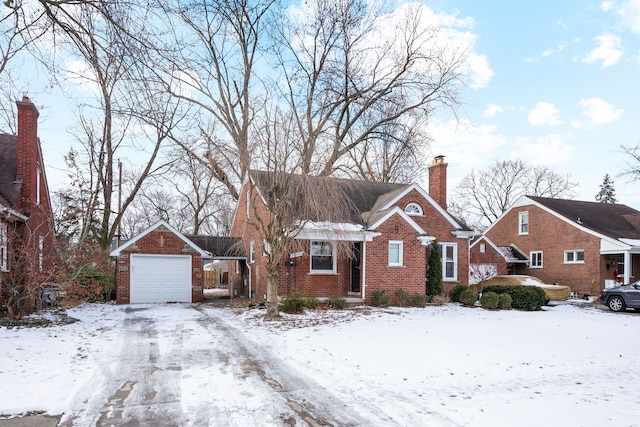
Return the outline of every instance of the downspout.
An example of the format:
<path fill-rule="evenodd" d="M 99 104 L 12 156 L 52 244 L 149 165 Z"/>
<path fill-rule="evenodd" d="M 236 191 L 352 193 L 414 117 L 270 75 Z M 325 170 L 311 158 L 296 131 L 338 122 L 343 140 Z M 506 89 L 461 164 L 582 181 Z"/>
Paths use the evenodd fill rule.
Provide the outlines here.
<path fill-rule="evenodd" d="M 252 272 L 251 268 L 250 263 L 245 261 L 248 271 L 248 277 L 249 275 L 248 282 L 248 286 L 249 284 L 248 291 L 249 291 L 248 298 L 251 299 L 252 297 Z"/>
<path fill-rule="evenodd" d="M 362 251 L 362 262 L 361 260 L 362 268 L 362 299 L 365 300 L 366 294 L 366 240 L 367 242 L 366 235 L 363 240 Z"/>

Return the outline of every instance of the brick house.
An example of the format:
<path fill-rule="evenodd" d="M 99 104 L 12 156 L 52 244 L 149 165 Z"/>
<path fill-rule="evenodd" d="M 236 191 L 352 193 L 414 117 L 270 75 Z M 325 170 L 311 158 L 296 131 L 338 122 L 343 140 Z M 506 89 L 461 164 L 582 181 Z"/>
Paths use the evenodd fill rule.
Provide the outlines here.
<path fill-rule="evenodd" d="M 20 270 L 31 272 L 24 278 L 27 282 L 37 280 L 32 276 L 39 271 L 46 272 L 49 255 L 53 252 L 54 240 L 53 217 L 44 164 L 38 132 L 38 110 L 27 96 L 16 102 L 18 113 L 17 135 L 0 134 L 0 272 L 8 279 L 12 272 L 12 256 L 21 251 L 18 257 L 26 264 L 20 266 Z"/>
<path fill-rule="evenodd" d="M 242 251 L 242 247 L 236 238 L 196 235 L 185 235 L 164 221 L 160 221 L 138 235 L 128 240 L 112 251 L 110 255 L 116 258 L 116 300 L 117 304 L 142 303 L 188 302 L 202 302 L 204 298 L 203 290 L 204 284 L 204 263 L 214 260 L 237 260 L 242 261 L 246 259 Z"/>
<path fill-rule="evenodd" d="M 336 295 L 369 302 L 374 291 L 383 290 L 392 295 L 399 288 L 411 293 L 425 294 L 427 262 L 431 244 L 436 238 L 440 245 L 443 265 L 443 280 L 446 291 L 458 284 L 468 284 L 468 259 L 469 239 L 476 233 L 446 211 L 446 164 L 442 155 L 435 158 L 429 169 L 429 194 L 417 184 L 395 184 L 320 177 L 314 177 L 314 185 L 334 187 L 349 200 L 349 212 L 344 212 L 344 221 L 320 226 L 309 218 L 299 218 L 304 225 L 295 239 L 296 245 L 281 262 L 278 295 L 285 295 L 291 291 L 298 291 L 307 296 L 322 298 Z M 252 185 L 245 184 L 236 208 L 231 235 L 242 239 L 249 263 L 229 270 L 230 281 L 248 297 L 266 298 L 267 288 L 266 267 L 268 248 L 252 226 L 250 215 L 271 216 L 265 201 L 268 190 L 264 183 L 268 176 L 267 172 L 251 171 Z M 338 242 L 351 248 L 346 253 L 336 250 Z"/>
<path fill-rule="evenodd" d="M 499 274 L 521 274 L 534 276 L 549 284 L 556 283 L 569 286 L 575 292 L 582 296 L 586 295 L 597 296 L 603 288 L 614 286 L 616 282 L 628 283 L 637 279 L 640 271 L 640 212 L 625 205 L 537 197 L 523 196 L 498 218 L 485 232 L 483 238 L 472 245 L 470 258 L 479 262 L 491 262 L 496 250 L 500 253 L 506 248 L 513 250 L 507 257 L 506 262 L 496 261 L 499 266 Z M 480 245 L 485 242 L 486 253 L 481 256 Z M 524 255 L 527 262 L 521 260 Z"/>

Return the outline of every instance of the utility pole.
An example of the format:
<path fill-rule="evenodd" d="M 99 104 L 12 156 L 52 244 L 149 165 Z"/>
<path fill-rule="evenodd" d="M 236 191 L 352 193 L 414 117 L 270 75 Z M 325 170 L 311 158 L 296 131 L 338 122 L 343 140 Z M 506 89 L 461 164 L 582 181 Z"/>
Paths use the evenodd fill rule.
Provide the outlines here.
<path fill-rule="evenodd" d="M 118 222 L 117 232 L 116 247 L 119 247 L 121 242 L 121 231 L 122 215 L 121 217 L 122 209 L 122 199 L 121 201 L 122 195 L 122 163 L 120 159 L 118 161 L 119 174 L 118 187 L 118 215 L 120 215 L 120 218 Z"/>

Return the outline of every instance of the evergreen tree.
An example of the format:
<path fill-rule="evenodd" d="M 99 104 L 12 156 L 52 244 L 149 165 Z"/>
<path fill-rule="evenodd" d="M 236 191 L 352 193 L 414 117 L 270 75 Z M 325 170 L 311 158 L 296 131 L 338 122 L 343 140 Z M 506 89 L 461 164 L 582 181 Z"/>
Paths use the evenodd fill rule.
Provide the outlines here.
<path fill-rule="evenodd" d="M 442 295 L 444 290 L 442 280 L 442 264 L 440 248 L 436 239 L 432 242 L 430 254 L 428 262 L 426 294 L 430 296 Z"/>
<path fill-rule="evenodd" d="M 615 190 L 613 186 L 614 182 L 607 173 L 604 178 L 603 182 L 600 186 L 600 190 L 595 197 L 596 201 L 603 203 L 617 203 L 617 200 L 615 196 Z"/>

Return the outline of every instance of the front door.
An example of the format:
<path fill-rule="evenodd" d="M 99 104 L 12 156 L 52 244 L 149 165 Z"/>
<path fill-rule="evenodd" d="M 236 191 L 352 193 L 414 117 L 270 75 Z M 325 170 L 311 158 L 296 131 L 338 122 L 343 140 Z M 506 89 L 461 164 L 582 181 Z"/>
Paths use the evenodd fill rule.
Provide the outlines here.
<path fill-rule="evenodd" d="M 350 286 L 349 293 L 360 293 L 361 289 L 361 242 L 354 242 L 353 247 L 351 262 L 351 275 Z"/>

